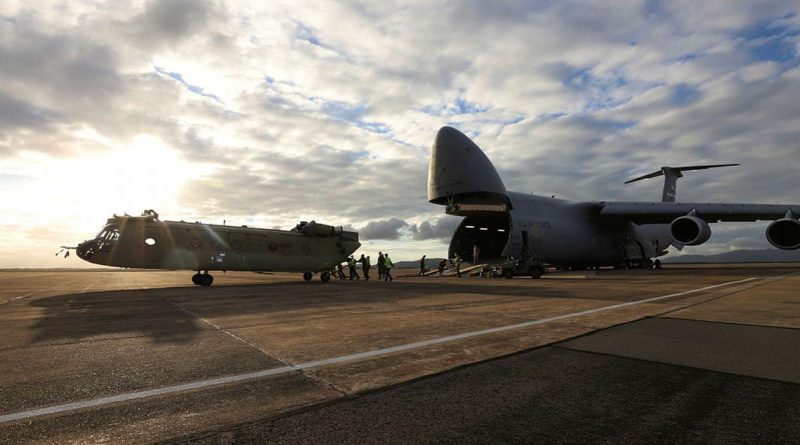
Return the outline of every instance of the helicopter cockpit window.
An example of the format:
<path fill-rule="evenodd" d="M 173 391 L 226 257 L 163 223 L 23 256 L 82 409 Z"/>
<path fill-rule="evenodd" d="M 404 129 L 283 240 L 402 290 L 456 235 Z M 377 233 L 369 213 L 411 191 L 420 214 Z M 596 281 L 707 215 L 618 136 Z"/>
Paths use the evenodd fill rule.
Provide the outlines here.
<path fill-rule="evenodd" d="M 116 241 L 119 237 L 119 227 L 115 224 L 107 224 L 101 231 L 97 236 L 96 239 L 103 241 Z"/>

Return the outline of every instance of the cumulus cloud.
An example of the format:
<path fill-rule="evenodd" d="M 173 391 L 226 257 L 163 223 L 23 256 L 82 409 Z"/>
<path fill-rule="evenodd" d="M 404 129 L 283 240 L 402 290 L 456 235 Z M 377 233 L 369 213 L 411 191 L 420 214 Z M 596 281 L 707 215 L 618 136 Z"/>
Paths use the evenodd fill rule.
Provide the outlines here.
<path fill-rule="evenodd" d="M 371 221 L 364 226 L 359 230 L 360 238 L 364 240 L 375 240 L 379 239 L 388 240 L 396 240 L 400 238 L 400 229 L 407 227 L 408 223 L 397 218 L 391 218 L 387 220 Z"/>
<path fill-rule="evenodd" d="M 424 221 L 419 224 L 412 224 L 409 228 L 413 240 L 417 241 L 428 240 L 436 240 L 449 241 L 462 218 L 458 217 L 444 217 L 436 220 L 432 223 L 428 221 Z"/>

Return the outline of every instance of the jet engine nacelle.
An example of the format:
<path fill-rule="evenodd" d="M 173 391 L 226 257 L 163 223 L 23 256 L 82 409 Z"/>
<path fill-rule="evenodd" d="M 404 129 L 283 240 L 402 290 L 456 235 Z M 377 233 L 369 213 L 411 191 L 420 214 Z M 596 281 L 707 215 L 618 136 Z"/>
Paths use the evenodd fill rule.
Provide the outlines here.
<path fill-rule="evenodd" d="M 783 218 L 772 222 L 766 229 L 766 236 L 768 241 L 774 246 L 780 249 L 787 250 L 794 250 L 800 248 L 800 221 L 788 218 Z"/>
<path fill-rule="evenodd" d="M 707 241 L 711 235 L 711 229 L 707 222 L 700 218 L 695 216 L 687 215 L 675 219 L 670 225 L 670 235 L 675 242 L 680 244 L 692 246 L 699 245 Z"/>

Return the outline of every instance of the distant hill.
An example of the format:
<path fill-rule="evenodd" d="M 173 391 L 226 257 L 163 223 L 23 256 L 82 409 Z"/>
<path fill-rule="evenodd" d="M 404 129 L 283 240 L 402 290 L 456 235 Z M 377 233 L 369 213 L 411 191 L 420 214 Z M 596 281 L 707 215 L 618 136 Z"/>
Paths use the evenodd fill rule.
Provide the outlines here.
<path fill-rule="evenodd" d="M 789 251 L 777 249 L 761 249 L 759 250 L 738 250 L 712 255 L 690 255 L 672 256 L 661 260 L 665 263 L 739 263 L 762 262 L 800 262 L 800 250 Z"/>

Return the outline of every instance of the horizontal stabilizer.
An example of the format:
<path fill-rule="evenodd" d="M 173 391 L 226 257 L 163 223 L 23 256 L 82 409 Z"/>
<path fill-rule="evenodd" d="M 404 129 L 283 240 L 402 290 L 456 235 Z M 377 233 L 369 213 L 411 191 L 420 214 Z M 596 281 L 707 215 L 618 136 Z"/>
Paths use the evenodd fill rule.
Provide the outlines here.
<path fill-rule="evenodd" d="M 665 174 L 665 170 L 669 170 L 675 172 L 679 172 L 695 170 L 701 170 L 713 168 L 733 166 L 738 166 L 741 164 L 736 163 L 732 164 L 726 164 L 704 165 L 690 166 L 676 167 L 672 167 L 666 166 L 657 171 L 632 179 L 625 182 L 626 184 L 646 179 L 654 178 Z M 679 173 L 678 177 L 683 177 Z"/>
<path fill-rule="evenodd" d="M 627 184 L 638 181 L 653 178 L 660 176 L 665 176 L 662 198 L 662 202 L 674 202 L 676 194 L 676 185 L 677 179 L 683 177 L 682 171 L 702 170 L 721 167 L 737 166 L 741 164 L 716 164 L 712 165 L 702 165 L 675 167 L 664 166 L 659 170 L 624 182 Z"/>

